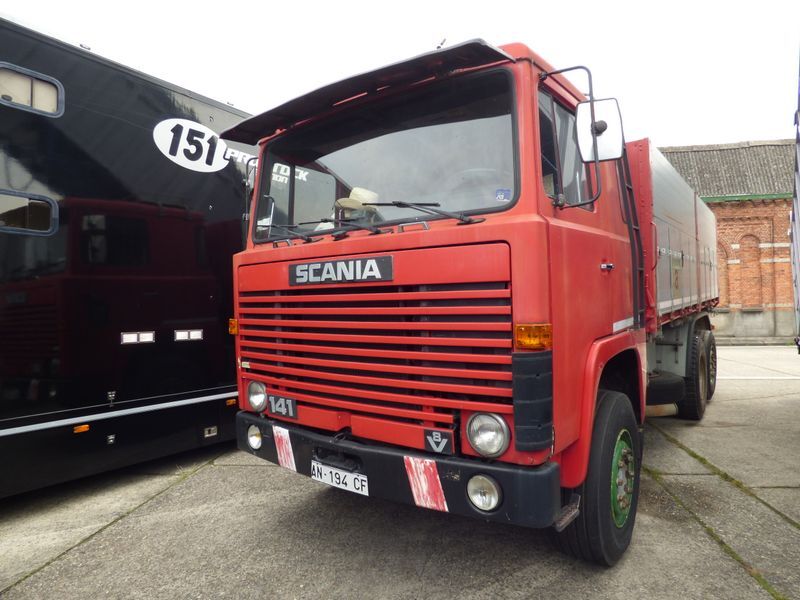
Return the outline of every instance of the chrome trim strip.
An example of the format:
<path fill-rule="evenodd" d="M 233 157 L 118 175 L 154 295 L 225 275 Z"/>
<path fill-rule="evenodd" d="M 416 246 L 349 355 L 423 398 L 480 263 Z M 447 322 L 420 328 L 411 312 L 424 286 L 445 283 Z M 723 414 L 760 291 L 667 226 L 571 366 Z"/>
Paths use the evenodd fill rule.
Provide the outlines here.
<path fill-rule="evenodd" d="M 4 437 L 19 434 L 55 428 L 59 427 L 109 419 L 129 415 L 155 411 L 181 406 L 206 402 L 227 398 L 236 398 L 238 393 L 231 392 L 220 394 L 157 404 L 107 412 L 108 413 L 97 413 L 78 417 L 23 426 L 0 430 L 0 437 Z"/>

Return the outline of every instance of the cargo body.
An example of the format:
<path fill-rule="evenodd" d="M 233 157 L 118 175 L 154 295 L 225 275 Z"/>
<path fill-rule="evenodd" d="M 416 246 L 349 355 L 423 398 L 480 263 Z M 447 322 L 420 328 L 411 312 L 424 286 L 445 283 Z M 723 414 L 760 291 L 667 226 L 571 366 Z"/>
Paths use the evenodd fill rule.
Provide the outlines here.
<path fill-rule="evenodd" d="M 332 85 L 241 123 L 222 137 L 261 146 L 247 249 L 234 257 L 235 323 L 240 399 L 236 439 L 243 450 L 325 483 L 357 493 L 412 503 L 420 507 L 531 527 L 554 526 L 565 537 L 577 527 L 596 532 L 582 542 L 581 557 L 612 565 L 628 545 L 635 515 L 641 456 L 640 424 L 648 412 L 700 418 L 712 385 L 709 309 L 717 302 L 714 216 L 646 140 L 630 143 L 616 158 L 584 163 L 578 154 L 574 110 L 583 97 L 543 60 L 519 44 L 496 49 L 477 40 L 406 61 Z"/>
<path fill-rule="evenodd" d="M 795 169 L 794 190 L 789 232 L 791 243 L 791 254 L 794 296 L 795 330 L 800 332 L 800 81 L 798 87 L 798 107 L 795 116 L 796 141 L 795 148 Z M 800 353 L 800 335 L 795 340 Z"/>
<path fill-rule="evenodd" d="M 0 452 L 5 458 L 0 477 L 0 497 L 232 438 L 236 394 L 233 344 L 226 330 L 231 311 L 231 255 L 242 248 L 242 183 L 246 159 L 255 149 L 237 144 L 226 147 L 213 132 L 235 123 L 246 114 L 6 21 L 0 20 L 0 357 Z M 32 200 L 53 207 L 51 232 L 35 215 L 25 224 L 24 205 Z"/>

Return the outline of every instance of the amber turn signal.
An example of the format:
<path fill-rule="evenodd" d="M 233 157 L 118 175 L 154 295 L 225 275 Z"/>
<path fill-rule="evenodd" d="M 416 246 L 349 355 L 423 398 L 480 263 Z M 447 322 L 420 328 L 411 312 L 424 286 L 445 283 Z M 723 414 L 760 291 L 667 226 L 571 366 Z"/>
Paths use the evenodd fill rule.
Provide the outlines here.
<path fill-rule="evenodd" d="M 77 434 L 80 433 L 86 432 L 90 430 L 90 425 L 88 424 L 81 424 L 83 425 L 78 425 L 73 427 L 73 433 Z"/>
<path fill-rule="evenodd" d="M 552 348 L 552 326 L 549 324 L 521 324 L 515 325 L 515 347 L 518 349 L 533 350 L 547 350 Z"/>
<path fill-rule="evenodd" d="M 239 335 L 239 326 L 237 318 L 229 318 L 228 329 L 229 334 L 234 335 Z"/>

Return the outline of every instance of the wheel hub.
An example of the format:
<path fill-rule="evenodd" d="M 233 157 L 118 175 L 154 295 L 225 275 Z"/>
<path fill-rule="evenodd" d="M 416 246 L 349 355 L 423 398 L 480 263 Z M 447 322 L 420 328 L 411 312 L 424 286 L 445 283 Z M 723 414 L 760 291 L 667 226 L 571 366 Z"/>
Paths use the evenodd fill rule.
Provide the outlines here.
<path fill-rule="evenodd" d="M 628 518 L 632 506 L 636 469 L 633 445 L 630 433 L 627 429 L 623 429 L 618 435 L 614 449 L 611 473 L 611 504 L 612 516 L 616 527 L 620 528 L 624 526 Z"/>

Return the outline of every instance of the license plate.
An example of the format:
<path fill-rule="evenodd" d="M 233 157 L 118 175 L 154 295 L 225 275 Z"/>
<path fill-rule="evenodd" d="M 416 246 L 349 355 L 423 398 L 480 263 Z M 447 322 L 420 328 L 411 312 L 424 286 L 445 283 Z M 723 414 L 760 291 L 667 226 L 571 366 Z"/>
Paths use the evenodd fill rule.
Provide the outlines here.
<path fill-rule="evenodd" d="M 325 465 L 313 460 L 311 462 L 311 478 L 315 480 L 331 486 L 363 495 L 368 496 L 368 478 L 364 475 L 350 472 Z"/>

